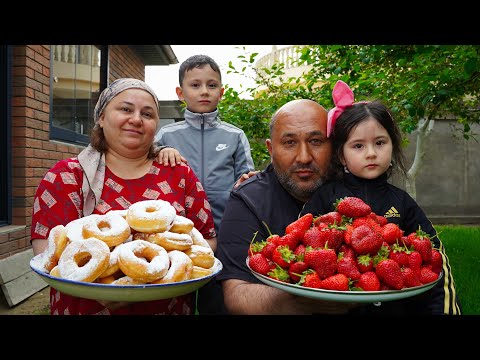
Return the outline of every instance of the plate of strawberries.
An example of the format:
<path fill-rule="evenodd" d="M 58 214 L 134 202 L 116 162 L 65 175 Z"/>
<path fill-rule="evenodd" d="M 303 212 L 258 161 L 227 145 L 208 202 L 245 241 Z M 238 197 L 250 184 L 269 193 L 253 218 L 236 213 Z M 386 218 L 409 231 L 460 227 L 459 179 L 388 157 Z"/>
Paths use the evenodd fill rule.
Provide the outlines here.
<path fill-rule="evenodd" d="M 304 215 L 287 226 L 283 235 L 271 234 L 266 240 L 254 242 L 255 235 L 250 245 L 246 264 L 254 276 L 263 283 L 297 295 L 323 300 L 334 301 L 367 303 L 397 300 L 417 295 L 429 290 L 442 278 L 443 255 L 434 247 L 429 235 L 420 229 L 413 233 L 405 234 L 395 223 L 388 223 L 387 219 L 372 212 L 370 206 L 357 197 L 346 197 L 338 200 L 334 211 L 315 217 L 310 213 Z"/>

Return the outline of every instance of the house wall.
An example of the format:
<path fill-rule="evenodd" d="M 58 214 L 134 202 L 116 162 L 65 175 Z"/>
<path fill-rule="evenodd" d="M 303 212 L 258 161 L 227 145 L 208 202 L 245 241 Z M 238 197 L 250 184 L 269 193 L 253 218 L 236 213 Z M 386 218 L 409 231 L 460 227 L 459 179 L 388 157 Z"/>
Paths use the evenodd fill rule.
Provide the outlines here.
<path fill-rule="evenodd" d="M 13 208 L 12 225 L 0 227 L 0 260 L 30 248 L 30 232 L 33 202 L 36 189 L 40 181 L 48 170 L 59 160 L 75 156 L 84 148 L 50 139 L 50 45 L 20 45 L 13 48 L 12 75 L 12 161 L 13 172 L 12 185 L 12 200 Z M 140 57 L 130 48 L 126 45 L 109 46 L 109 82 L 121 77 L 132 77 L 145 80 L 145 65 Z"/>

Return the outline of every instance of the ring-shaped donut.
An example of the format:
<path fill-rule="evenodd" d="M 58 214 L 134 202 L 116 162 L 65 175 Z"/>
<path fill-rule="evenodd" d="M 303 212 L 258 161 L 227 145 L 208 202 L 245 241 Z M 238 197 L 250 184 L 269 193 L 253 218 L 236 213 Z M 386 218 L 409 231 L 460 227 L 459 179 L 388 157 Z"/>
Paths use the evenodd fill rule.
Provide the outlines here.
<path fill-rule="evenodd" d="M 157 233 L 166 231 L 170 229 L 176 216 L 176 210 L 169 202 L 162 200 L 143 200 L 145 201 L 140 201 L 133 204 L 128 208 L 126 219 L 131 228 L 139 232 L 148 233 Z"/>
<path fill-rule="evenodd" d="M 160 279 L 153 282 L 153 283 L 158 284 L 177 282 L 184 281 L 190 279 L 192 275 L 193 268 L 193 264 L 191 259 L 183 251 L 174 250 L 167 253 L 170 261 L 170 265 L 168 271 L 165 276 Z"/>
<path fill-rule="evenodd" d="M 193 242 L 191 236 L 187 234 L 180 234 L 167 231 L 166 232 L 149 234 L 147 233 L 138 233 L 134 234 L 134 239 L 139 239 L 147 241 L 153 243 L 162 247 L 168 251 L 176 250 L 183 251 L 188 249 L 192 246 Z"/>
<path fill-rule="evenodd" d="M 169 266 L 169 260 L 167 252 L 163 247 L 144 240 L 136 240 L 119 245 L 118 264 L 121 271 L 126 275 L 132 278 L 146 283 L 155 281 L 162 277 L 167 273 Z"/>
<path fill-rule="evenodd" d="M 71 242 L 67 245 L 60 258 L 58 263 L 59 271 L 61 278 L 83 282 L 93 282 L 107 269 L 109 262 L 110 250 L 106 243 L 96 238 L 89 238 L 83 241 L 75 241 Z"/>
<path fill-rule="evenodd" d="M 82 233 L 84 238 L 88 238 L 93 237 L 103 241 L 110 247 L 119 245 L 120 244 L 127 240 L 131 233 L 130 227 L 127 221 L 120 215 L 114 212 L 110 212 L 104 215 L 98 215 L 85 222 L 84 221 Z"/>

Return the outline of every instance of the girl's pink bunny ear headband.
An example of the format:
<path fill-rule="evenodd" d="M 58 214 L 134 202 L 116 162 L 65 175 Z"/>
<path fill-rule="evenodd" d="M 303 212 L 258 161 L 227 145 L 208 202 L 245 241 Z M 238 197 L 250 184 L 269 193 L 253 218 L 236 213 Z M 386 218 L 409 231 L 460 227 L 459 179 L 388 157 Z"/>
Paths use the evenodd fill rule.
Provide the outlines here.
<path fill-rule="evenodd" d="M 327 125 L 327 139 L 333 131 L 337 118 L 342 114 L 344 110 L 351 106 L 355 104 L 354 101 L 354 95 L 352 91 L 348 85 L 344 82 L 342 80 L 338 80 L 333 89 L 332 94 L 333 99 L 335 107 L 328 112 Z M 360 103 L 367 103 L 367 101 L 357 102 Z"/>

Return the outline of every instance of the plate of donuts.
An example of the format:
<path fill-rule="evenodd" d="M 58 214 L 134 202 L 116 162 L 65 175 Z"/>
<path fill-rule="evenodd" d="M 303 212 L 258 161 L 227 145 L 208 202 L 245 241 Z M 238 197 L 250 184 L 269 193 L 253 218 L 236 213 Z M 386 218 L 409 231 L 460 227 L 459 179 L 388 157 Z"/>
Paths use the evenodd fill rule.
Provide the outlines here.
<path fill-rule="evenodd" d="M 158 284 L 119 284 L 115 285 L 92 282 L 84 282 L 71 280 L 57 277 L 52 274 L 45 272 L 41 264 L 41 253 L 32 258 L 30 262 L 30 266 L 34 272 L 38 274 L 47 284 L 59 291 L 69 295 L 79 297 L 97 300 L 134 302 L 149 301 L 171 298 L 187 294 L 195 291 L 205 285 L 221 271 L 223 267 L 221 262 L 216 258 L 210 272 L 204 276 L 199 272 L 198 277 L 183 281 Z"/>

